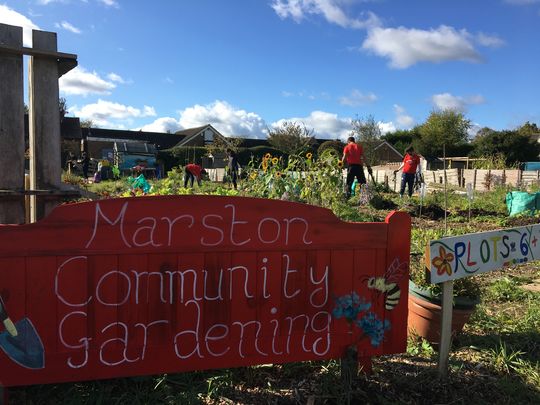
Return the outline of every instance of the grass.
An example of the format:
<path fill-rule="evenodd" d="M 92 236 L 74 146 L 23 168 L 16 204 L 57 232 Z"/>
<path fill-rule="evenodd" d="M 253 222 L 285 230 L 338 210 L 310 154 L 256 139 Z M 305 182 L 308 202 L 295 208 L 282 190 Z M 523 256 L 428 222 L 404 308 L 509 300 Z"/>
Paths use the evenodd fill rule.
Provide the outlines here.
<path fill-rule="evenodd" d="M 538 263 L 526 264 L 474 277 L 480 286 L 481 303 L 464 331 L 453 343 L 450 359 L 450 373 L 447 380 L 440 381 L 437 374 L 437 352 L 425 339 L 409 338 L 406 354 L 374 358 L 373 374 L 342 378 L 338 360 L 260 366 L 77 383 L 23 387 L 10 390 L 12 402 L 16 404 L 185 404 L 332 404 L 355 403 L 388 404 L 402 403 L 413 404 L 470 404 L 540 403 L 540 293 L 525 290 L 524 286 L 539 278 Z M 493 192 L 476 195 L 471 208 L 476 210 L 471 224 L 463 213 L 469 207 L 463 195 L 452 194 L 449 199 L 449 228 L 453 235 L 539 222 L 535 217 L 509 218 L 505 216 L 504 189 L 498 189 Z M 413 223 L 411 252 L 420 259 L 427 241 L 443 236 L 443 221 L 434 221 L 425 216 L 418 217 L 418 199 L 404 204 L 392 193 L 379 193 L 377 207 L 395 206 L 411 211 Z M 341 219 L 353 221 L 382 221 L 388 212 L 388 208 L 358 207 L 358 201 L 353 199 L 337 208 L 336 213 Z M 88 186 L 92 191 L 113 194 L 125 187 L 125 183 L 104 182 Z M 441 195 L 434 195 L 423 208 L 441 206 Z M 225 185 L 206 183 L 200 192 L 214 192 Z"/>

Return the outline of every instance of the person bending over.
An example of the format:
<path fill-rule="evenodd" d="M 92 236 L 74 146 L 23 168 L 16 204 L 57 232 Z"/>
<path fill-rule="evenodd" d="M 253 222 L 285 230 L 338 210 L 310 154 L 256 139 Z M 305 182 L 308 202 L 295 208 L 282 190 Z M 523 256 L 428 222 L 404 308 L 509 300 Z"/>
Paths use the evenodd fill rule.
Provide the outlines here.
<path fill-rule="evenodd" d="M 193 187 L 195 178 L 197 181 L 197 183 L 200 188 L 201 184 L 201 178 L 202 170 L 203 170 L 201 166 L 193 163 L 191 163 L 185 166 L 184 187 L 185 189 L 187 186 L 188 182 L 190 182 L 190 187 Z"/>

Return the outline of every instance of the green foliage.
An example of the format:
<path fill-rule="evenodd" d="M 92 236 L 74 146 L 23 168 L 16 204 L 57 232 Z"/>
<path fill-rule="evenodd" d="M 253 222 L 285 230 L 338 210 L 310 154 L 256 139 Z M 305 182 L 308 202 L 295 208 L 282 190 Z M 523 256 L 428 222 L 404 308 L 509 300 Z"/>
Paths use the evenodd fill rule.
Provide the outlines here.
<path fill-rule="evenodd" d="M 158 152 L 158 159 L 162 160 L 165 166 L 165 170 L 169 170 L 173 167 L 178 166 L 184 166 L 189 163 L 201 164 L 203 156 L 207 156 L 208 152 L 206 147 L 185 147 L 174 147 L 167 150 L 163 150 Z"/>
<path fill-rule="evenodd" d="M 269 154 L 260 161 L 253 161 L 248 168 L 246 179 L 242 185 L 243 192 L 249 195 L 257 197 L 295 201 L 332 208 L 336 204 L 343 199 L 341 191 L 342 187 L 342 171 L 338 157 L 333 149 L 327 149 L 316 161 L 310 152 L 306 156 L 290 155 L 288 161 Z"/>
<path fill-rule="evenodd" d="M 527 135 L 528 136 L 539 135 L 540 133 L 540 129 L 537 125 L 536 123 L 531 123 L 527 120 L 523 125 L 517 128 L 517 131 L 521 134 Z"/>
<path fill-rule="evenodd" d="M 432 358 L 436 353 L 432 345 L 426 340 L 420 337 L 416 336 L 409 336 L 407 343 L 407 354 L 414 356 L 418 356 L 428 358 Z"/>
<path fill-rule="evenodd" d="M 418 127 L 415 127 L 409 130 L 397 130 L 393 132 L 389 132 L 381 136 L 381 139 L 385 140 L 401 153 L 404 154 L 405 150 L 408 146 L 412 145 L 416 147 L 420 138 Z"/>
<path fill-rule="evenodd" d="M 299 156 L 309 151 L 314 141 L 312 134 L 313 131 L 306 128 L 305 125 L 294 122 L 285 121 L 278 127 L 269 131 L 268 138 L 268 142 L 275 148 L 285 154 Z"/>
<path fill-rule="evenodd" d="M 327 149 L 333 149 L 339 157 L 341 155 L 346 144 L 341 141 L 337 140 L 329 140 L 329 141 L 322 142 L 317 151 L 317 153 L 319 156 L 323 154 Z"/>
<path fill-rule="evenodd" d="M 282 152 L 271 146 L 264 146 L 262 145 L 249 148 L 240 147 L 238 150 L 237 155 L 238 160 L 241 166 L 246 166 L 252 161 L 262 161 L 263 157 L 268 153 L 273 156 L 279 157 L 286 157 Z"/>
<path fill-rule="evenodd" d="M 379 124 L 375 120 L 373 115 L 369 115 L 365 118 L 358 118 L 351 121 L 352 130 L 351 132 L 351 136 L 355 136 L 362 145 L 364 150 L 365 163 L 371 166 L 379 164 L 375 148 L 378 145 L 381 138 L 382 134 Z"/>
<path fill-rule="evenodd" d="M 512 277 L 501 277 L 489 286 L 486 292 L 486 299 L 498 302 L 513 302 L 524 301 L 528 299 L 533 299 L 535 295 L 533 292 L 527 291 L 520 287 L 521 283 L 519 279 Z"/>
<path fill-rule="evenodd" d="M 237 137 L 225 137 L 215 136 L 212 143 L 206 146 L 206 150 L 214 155 L 217 154 L 225 154 L 227 149 L 230 149 L 237 153 L 239 152 L 239 145 L 243 142 L 243 138 Z"/>
<path fill-rule="evenodd" d="M 515 165 L 519 162 L 530 161 L 536 161 L 540 152 L 540 144 L 532 137 L 528 134 L 517 131 L 506 130 L 502 131 L 496 131 L 485 128 L 478 133 L 473 142 L 474 149 L 471 155 L 475 157 L 495 157 L 499 160 L 503 159 L 506 167 Z M 494 163 L 491 159 L 488 163 Z"/>
<path fill-rule="evenodd" d="M 468 131 L 471 125 L 470 120 L 465 118 L 463 113 L 449 109 L 445 110 L 431 112 L 425 123 L 419 126 L 418 129 L 420 136 L 418 146 L 420 153 L 426 156 L 443 156 L 443 146 L 445 146 L 446 156 L 457 156 L 462 153 L 461 149 L 468 139 Z"/>

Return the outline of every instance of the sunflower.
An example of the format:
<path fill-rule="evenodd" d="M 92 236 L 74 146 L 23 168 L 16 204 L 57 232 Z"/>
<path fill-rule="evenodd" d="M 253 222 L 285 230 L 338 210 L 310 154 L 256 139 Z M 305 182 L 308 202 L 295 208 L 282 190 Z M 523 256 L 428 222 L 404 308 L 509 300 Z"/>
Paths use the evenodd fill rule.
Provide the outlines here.
<path fill-rule="evenodd" d="M 273 157 L 275 158 L 272 158 L 272 164 L 276 165 L 278 162 L 279 161 L 277 157 Z"/>
<path fill-rule="evenodd" d="M 309 160 L 311 160 L 313 155 L 311 154 L 313 153 L 309 152 L 306 154 L 306 158 Z"/>
<path fill-rule="evenodd" d="M 282 177 L 282 173 L 278 171 L 278 172 L 275 173 L 275 176 L 278 178 Z"/>
<path fill-rule="evenodd" d="M 342 160 L 338 160 L 338 167 L 341 168 L 343 167 L 343 161 Z"/>
<path fill-rule="evenodd" d="M 272 157 L 270 153 L 266 153 L 264 157 L 264 159 L 270 159 Z"/>

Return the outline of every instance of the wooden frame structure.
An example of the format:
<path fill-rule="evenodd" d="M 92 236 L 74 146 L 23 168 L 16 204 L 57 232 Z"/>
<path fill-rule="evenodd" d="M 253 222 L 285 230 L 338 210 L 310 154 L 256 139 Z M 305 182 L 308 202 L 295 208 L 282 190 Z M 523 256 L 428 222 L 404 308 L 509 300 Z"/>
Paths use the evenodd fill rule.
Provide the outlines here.
<path fill-rule="evenodd" d="M 0 190 L 0 223 L 17 224 L 25 222 L 25 196 L 30 196 L 29 214 L 30 223 L 47 215 L 63 196 L 74 192 L 61 190 L 61 169 L 59 99 L 59 89 L 58 78 L 77 66 L 77 55 L 57 52 L 57 33 L 32 30 L 33 48 L 23 47 L 23 28 L 0 23 L 0 113 Z M 24 89 L 23 60 L 24 55 L 30 56 L 28 80 L 29 104 L 29 191 L 25 185 L 25 170 Z"/>

